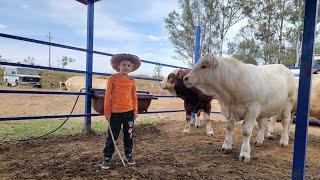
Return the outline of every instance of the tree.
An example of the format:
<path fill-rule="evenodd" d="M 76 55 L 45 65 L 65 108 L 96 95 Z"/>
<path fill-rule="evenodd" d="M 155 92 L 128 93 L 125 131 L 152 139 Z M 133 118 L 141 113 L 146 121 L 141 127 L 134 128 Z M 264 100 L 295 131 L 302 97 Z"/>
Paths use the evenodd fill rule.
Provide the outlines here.
<path fill-rule="evenodd" d="M 246 3 L 246 1 L 236 0 L 217 0 L 219 1 L 215 1 L 216 5 L 215 3 L 216 8 L 211 10 L 216 13 L 217 18 L 218 22 L 213 21 L 213 25 L 218 28 L 219 36 L 220 39 L 219 52 L 220 57 L 223 53 L 223 48 L 225 37 L 230 28 L 242 19 L 243 19 L 245 15 L 244 15 L 242 6 Z M 209 0 L 209 1 L 215 2 L 212 0 Z M 211 17 L 210 20 L 211 22 Z"/>
<path fill-rule="evenodd" d="M 35 65 L 35 59 L 36 58 L 32 57 L 28 56 L 30 57 L 24 58 L 23 63 L 26 64 Z"/>
<path fill-rule="evenodd" d="M 259 47 L 256 45 L 254 40 L 252 39 L 247 39 L 249 40 L 244 40 L 242 41 L 238 44 L 234 43 L 230 43 L 228 44 L 229 48 L 228 53 L 234 55 L 232 56 L 246 63 L 254 64 L 257 65 L 258 63 L 257 58 L 259 55 L 259 50 L 258 52 Z"/>
<path fill-rule="evenodd" d="M 261 55 L 257 58 L 266 64 L 274 63 L 278 63 L 291 64 L 294 59 L 298 57 L 301 41 L 300 41 L 302 33 L 300 24 L 303 4 L 301 0 L 292 0 L 288 1 L 284 0 L 252 0 L 247 3 L 244 8 L 248 19 L 247 29 L 252 32 L 256 44 L 263 47 L 259 49 Z M 292 53 L 294 48 L 296 53 Z"/>
<path fill-rule="evenodd" d="M 265 64 L 275 63 L 277 59 L 276 58 L 276 52 L 273 51 L 276 44 L 276 39 L 275 35 L 277 30 L 276 26 L 277 24 L 275 17 L 276 8 L 275 0 L 250 0 L 248 4 L 245 5 L 245 12 L 248 18 L 248 22 L 247 29 L 253 32 L 254 37 L 257 44 L 261 45 L 262 49 L 261 50 L 262 59 Z"/>
<path fill-rule="evenodd" d="M 59 60 L 58 61 L 59 65 L 63 67 L 64 68 L 69 64 L 76 61 L 75 60 L 75 59 L 67 57 L 68 56 L 61 56 L 63 57 Z"/>
<path fill-rule="evenodd" d="M 241 4 L 245 1 L 237 0 L 179 0 L 178 2 L 179 6 L 182 10 L 180 14 L 175 11 L 171 12 L 165 19 L 166 27 L 169 33 L 169 38 L 173 45 L 178 58 L 183 59 L 190 65 L 193 61 L 195 28 L 198 24 L 202 29 L 200 47 L 200 54 L 213 53 L 222 55 L 225 37 L 229 29 L 241 19 L 243 18 L 242 9 Z"/>
<path fill-rule="evenodd" d="M 0 53 L 0 62 L 8 62 L 8 60 L 4 59 L 2 55 Z M 1 66 L 0 64 L 0 68 L 3 68 L 2 64 Z"/>
<path fill-rule="evenodd" d="M 242 28 L 241 28 L 234 41 L 228 43 L 228 54 L 246 63 L 254 64 L 257 65 L 258 63 L 258 57 L 261 56 L 259 47 L 256 43 L 253 37 L 251 32 L 246 29 L 246 27 Z"/>
<path fill-rule="evenodd" d="M 161 77 L 162 69 L 163 66 L 159 65 L 155 65 L 154 67 L 153 74 L 154 72 L 154 77 L 160 78 Z"/>

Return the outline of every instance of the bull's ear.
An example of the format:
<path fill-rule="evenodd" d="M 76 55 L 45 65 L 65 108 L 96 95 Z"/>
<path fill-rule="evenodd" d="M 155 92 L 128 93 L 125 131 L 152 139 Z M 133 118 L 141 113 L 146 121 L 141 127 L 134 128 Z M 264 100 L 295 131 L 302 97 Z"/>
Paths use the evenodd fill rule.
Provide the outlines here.
<path fill-rule="evenodd" d="M 207 54 L 203 56 L 200 60 L 200 62 L 202 61 L 201 69 L 205 68 L 203 67 L 208 68 L 215 68 L 218 64 L 218 59 L 215 55 L 211 54 Z"/>
<path fill-rule="evenodd" d="M 211 57 L 213 58 L 210 58 L 208 63 L 209 65 L 209 67 L 214 68 L 218 65 L 218 59 L 215 57 Z"/>

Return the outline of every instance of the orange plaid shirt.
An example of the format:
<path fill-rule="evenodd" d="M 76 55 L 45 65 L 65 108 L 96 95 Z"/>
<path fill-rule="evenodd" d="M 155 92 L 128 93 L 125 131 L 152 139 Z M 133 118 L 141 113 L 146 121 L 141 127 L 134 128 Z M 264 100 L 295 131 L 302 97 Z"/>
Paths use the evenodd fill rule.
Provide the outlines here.
<path fill-rule="evenodd" d="M 127 112 L 133 110 L 134 112 L 138 112 L 138 106 L 136 88 L 134 79 L 131 77 L 126 75 L 122 75 L 118 73 L 109 77 L 105 93 L 104 108 L 104 116 L 111 115 L 111 113 L 118 113 Z"/>

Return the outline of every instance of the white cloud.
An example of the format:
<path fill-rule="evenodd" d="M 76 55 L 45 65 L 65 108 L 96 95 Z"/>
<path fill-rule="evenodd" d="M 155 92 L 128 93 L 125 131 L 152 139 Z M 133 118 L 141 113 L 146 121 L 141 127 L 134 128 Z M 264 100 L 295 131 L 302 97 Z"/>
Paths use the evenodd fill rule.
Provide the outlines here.
<path fill-rule="evenodd" d="M 87 15 L 86 6 L 76 1 L 68 1 L 63 3 L 59 3 L 58 4 L 56 0 L 49 0 L 47 5 L 49 9 L 43 9 L 48 12 L 43 12 L 43 15 L 48 17 L 52 19 L 57 23 L 63 24 L 76 29 L 81 28 L 85 28 L 86 26 L 86 19 Z"/>
<path fill-rule="evenodd" d="M 122 12 L 117 15 L 124 17 L 123 18 L 123 20 L 125 20 L 133 22 L 163 22 L 164 19 L 171 11 L 179 9 L 177 8 L 178 6 L 177 1 L 169 0 L 154 1 L 146 0 L 142 0 L 138 3 L 135 1 L 128 1 L 125 6 L 120 4 L 116 1 L 117 4 L 113 4 L 113 5 L 117 11 L 121 12 L 121 9 L 124 13 L 133 11 L 135 12 L 130 14 L 130 17 L 126 16 L 123 16 Z"/>
<path fill-rule="evenodd" d="M 152 41 L 161 41 L 161 37 L 157 36 L 149 35 L 146 37 Z"/>
<path fill-rule="evenodd" d="M 86 31 L 87 11 L 86 7 L 82 4 L 75 1 L 67 3 L 58 3 L 54 0 L 48 1 L 48 6 L 50 13 L 47 13 L 49 18 L 53 19 L 55 22 L 71 27 L 74 31 L 82 36 L 86 37 Z M 94 23 L 95 21 L 94 28 L 94 36 L 99 39 L 108 41 L 113 40 L 124 40 L 137 39 L 140 35 L 122 24 L 103 10 L 99 10 L 100 2 L 95 5 Z"/>
<path fill-rule="evenodd" d="M 132 40 L 141 38 L 140 34 L 123 25 L 108 15 L 103 13 L 96 13 L 95 18 L 94 36 L 97 38 L 104 40 L 120 40 L 118 41 L 125 40 Z"/>
<path fill-rule="evenodd" d="M 6 25 L 2 24 L 0 24 L 0 29 L 3 29 L 7 27 Z"/>
<path fill-rule="evenodd" d="M 26 9 L 30 7 L 28 4 L 22 4 L 22 8 Z"/>

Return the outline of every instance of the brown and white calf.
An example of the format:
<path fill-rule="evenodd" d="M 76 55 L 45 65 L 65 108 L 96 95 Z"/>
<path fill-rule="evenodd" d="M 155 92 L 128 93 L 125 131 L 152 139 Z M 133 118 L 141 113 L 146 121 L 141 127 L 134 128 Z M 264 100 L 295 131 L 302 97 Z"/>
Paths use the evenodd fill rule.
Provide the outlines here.
<path fill-rule="evenodd" d="M 168 90 L 171 94 L 180 98 L 184 100 L 184 107 L 186 111 L 186 123 L 183 132 L 186 133 L 190 133 L 190 127 L 192 122 L 191 119 L 191 112 L 197 113 L 196 121 L 195 126 L 199 127 L 201 124 L 200 117 L 200 113 L 203 112 L 204 114 L 204 119 L 206 123 L 206 131 L 208 135 L 213 135 L 213 130 L 211 125 L 210 116 L 212 96 L 207 96 L 202 93 L 199 89 L 195 88 L 188 88 L 184 85 L 183 80 L 186 74 L 190 73 L 190 70 L 176 69 L 165 78 L 160 84 L 161 88 Z"/>

